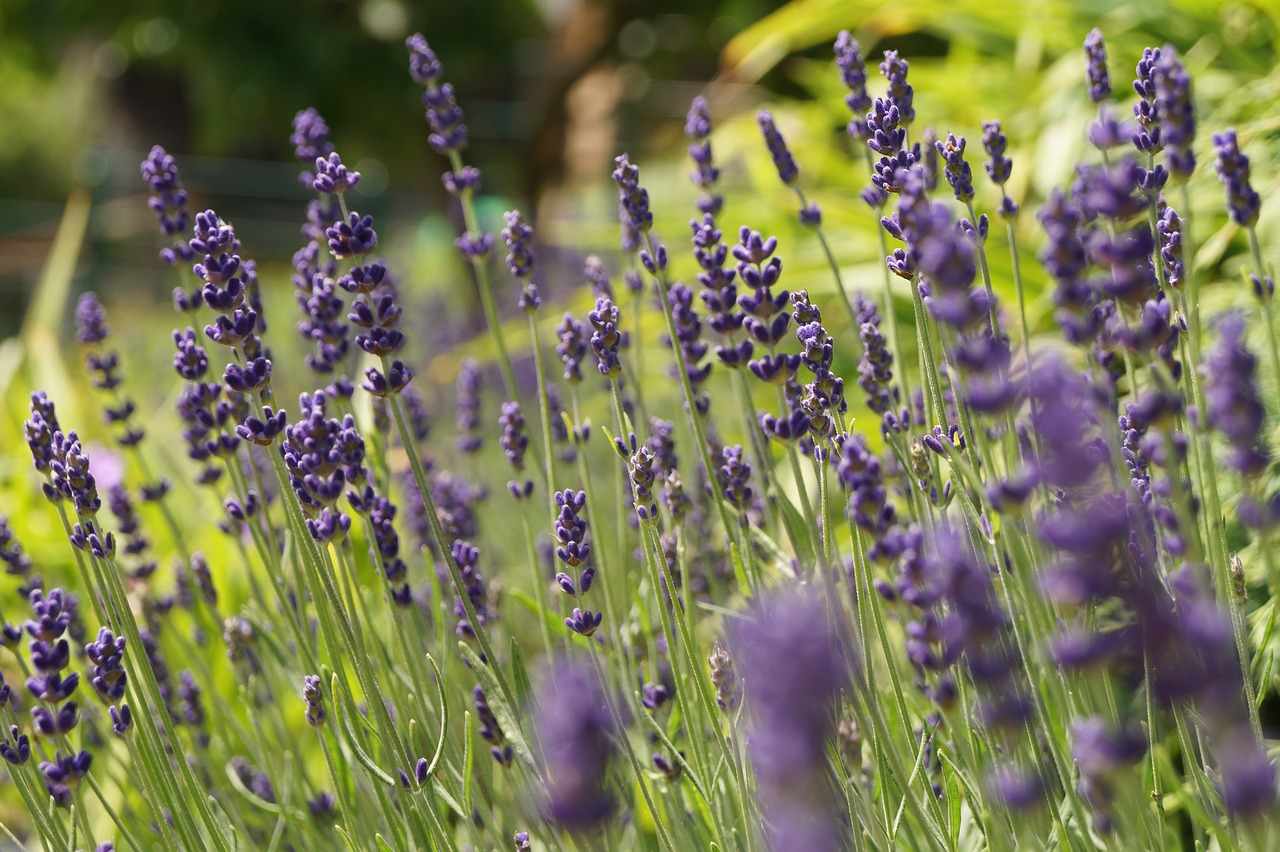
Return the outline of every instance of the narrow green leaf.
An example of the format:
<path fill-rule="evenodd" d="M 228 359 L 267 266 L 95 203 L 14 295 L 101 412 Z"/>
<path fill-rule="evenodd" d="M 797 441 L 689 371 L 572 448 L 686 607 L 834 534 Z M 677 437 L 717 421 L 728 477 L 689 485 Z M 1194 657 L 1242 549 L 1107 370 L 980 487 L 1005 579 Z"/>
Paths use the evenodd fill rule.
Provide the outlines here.
<path fill-rule="evenodd" d="M 533 692 L 530 679 L 516 638 L 512 636 L 510 642 L 510 652 L 516 699 L 523 705 L 527 705 L 532 699 Z"/>
<path fill-rule="evenodd" d="M 440 732 L 436 747 L 427 771 L 427 778 L 432 777 L 437 769 L 443 753 L 446 740 L 448 724 L 448 711 L 447 702 L 443 687 L 443 677 L 439 667 L 431 654 L 427 654 L 427 659 L 433 671 L 435 677 L 437 696 L 441 715 Z M 469 765 L 465 776 L 469 777 L 470 772 Z"/>
<path fill-rule="evenodd" d="M 752 524 L 749 528 L 752 539 L 761 548 L 777 569 L 791 578 L 796 580 L 796 575 L 793 569 L 791 561 L 778 543 L 762 529 Z"/>
<path fill-rule="evenodd" d="M 480 682 L 485 693 L 487 702 L 511 744 L 516 755 L 531 768 L 537 770 L 532 755 L 524 738 L 519 720 L 504 698 L 495 676 L 490 668 L 466 642 L 459 641 L 459 646 L 461 653 L 470 666 L 472 672 Z"/>
<path fill-rule="evenodd" d="M 471 782 L 473 771 L 473 760 L 474 756 L 472 742 L 472 717 L 470 711 L 464 711 L 464 753 L 462 779 L 463 807 L 466 812 L 470 813 L 472 809 L 471 794 Z"/>
<path fill-rule="evenodd" d="M 545 620 L 553 636 L 558 638 L 564 636 L 567 632 L 562 618 L 556 614 L 551 607 L 540 608 L 534 599 L 526 593 L 518 589 L 509 589 L 503 593 L 515 600 L 536 617 Z M 517 669 L 517 679 L 521 670 Z M 517 691 L 520 687 L 517 682 Z"/>
<path fill-rule="evenodd" d="M 339 726 L 349 746 L 359 762 L 378 780 L 388 786 L 394 787 L 396 783 L 395 779 L 379 767 L 375 761 L 361 748 L 342 706 L 343 702 L 335 699 L 334 703 Z M 338 675 L 334 674 L 331 680 L 331 694 L 338 696 Z"/>
<path fill-rule="evenodd" d="M 280 804 L 269 802 L 261 798 L 246 787 L 230 762 L 224 767 L 231 786 L 251 804 L 260 810 L 276 815 L 281 815 L 284 811 Z"/>
<path fill-rule="evenodd" d="M 800 551 L 796 555 L 806 565 L 816 565 L 816 557 L 812 544 L 811 531 L 800 512 L 781 489 L 777 488 L 775 492 L 782 511 L 782 517 L 790 537 Z"/>
<path fill-rule="evenodd" d="M 459 819 L 466 820 L 470 820 L 471 816 L 470 811 L 463 810 L 462 804 L 450 793 L 447 790 L 441 782 L 437 779 L 433 789 L 435 793 L 440 799 L 446 803 Z"/>
<path fill-rule="evenodd" d="M 333 827 L 343 838 L 350 852 L 358 852 L 357 847 L 353 840 L 341 824 L 334 823 Z"/>
<path fill-rule="evenodd" d="M 751 588 L 749 580 L 746 574 L 744 565 L 736 542 L 730 539 L 729 544 L 729 551 L 736 581 L 740 591 L 744 597 L 750 598 L 751 594 Z"/>
<path fill-rule="evenodd" d="M 210 807 L 217 821 L 220 830 L 225 840 L 232 850 L 239 849 L 238 837 L 229 817 L 218 802 L 213 796 L 208 796 Z"/>

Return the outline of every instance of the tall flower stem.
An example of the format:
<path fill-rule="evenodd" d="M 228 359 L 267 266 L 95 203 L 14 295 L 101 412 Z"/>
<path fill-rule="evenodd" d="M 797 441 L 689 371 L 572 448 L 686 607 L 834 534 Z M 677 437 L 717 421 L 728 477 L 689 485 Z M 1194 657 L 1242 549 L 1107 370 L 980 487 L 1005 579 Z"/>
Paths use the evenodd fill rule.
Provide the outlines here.
<path fill-rule="evenodd" d="M 886 235 L 877 218 L 873 217 L 875 230 L 877 234 L 880 254 L 879 263 L 882 272 L 884 307 L 884 318 L 887 322 L 886 336 L 898 367 L 897 376 L 903 395 L 903 404 L 911 406 L 911 396 L 906 374 L 907 362 L 902 353 L 896 314 L 893 304 L 892 275 L 885 261 L 889 253 Z M 869 147 L 864 147 L 869 173 L 874 174 L 873 156 Z M 922 375 L 921 380 L 923 384 L 926 378 Z"/>
<path fill-rule="evenodd" d="M 1215 587 L 1221 600 L 1226 600 L 1231 591 L 1225 529 L 1212 446 L 1208 430 L 1196 430 L 1201 479 L 1204 485 L 1205 510 L 1210 543 L 1209 554 L 1214 570 Z M 1200 280 L 1194 265 L 1194 244 L 1192 240 L 1189 194 L 1185 182 L 1182 186 L 1182 198 L 1185 215 L 1183 221 L 1183 240 L 1186 276 L 1188 280 L 1183 307 L 1188 326 L 1188 363 L 1183 372 L 1190 387 L 1192 400 L 1199 412 L 1207 412 L 1203 386 L 1200 377 L 1202 324 L 1199 304 Z"/>
<path fill-rule="evenodd" d="M 632 368 L 631 377 L 635 386 L 636 404 L 642 412 L 646 411 L 644 399 L 645 369 L 644 353 L 646 349 L 642 333 L 643 288 L 639 288 L 632 292 L 631 305 L 632 331 L 635 337 L 634 343 L 629 347 L 634 356 L 630 359 Z"/>
<path fill-rule="evenodd" d="M 975 250 L 979 263 L 979 269 L 988 299 L 990 329 L 994 338 L 1001 332 L 997 308 L 997 303 L 994 292 L 984 243 L 986 238 L 978 238 L 975 242 Z M 977 227 L 978 219 L 971 200 L 965 203 L 970 223 Z"/>
<path fill-rule="evenodd" d="M 835 289 L 849 317 L 852 333 L 856 337 L 860 326 L 856 318 L 856 312 L 845 288 L 839 266 L 821 225 L 819 224 L 812 227 L 822 249 L 835 283 Z M 808 209 L 809 203 L 803 191 L 797 186 L 792 186 L 800 202 L 802 209 Z"/>
<path fill-rule="evenodd" d="M 1274 323 L 1274 310 L 1270 294 L 1266 294 L 1262 301 L 1264 309 L 1263 315 L 1273 379 L 1276 383 L 1276 387 L 1280 389 L 1280 346 L 1278 346 Z M 1256 232 L 1256 228 L 1251 226 L 1246 229 L 1250 246 L 1251 253 L 1257 275 L 1262 278 L 1268 274 L 1261 253 L 1259 241 Z"/>
<path fill-rule="evenodd" d="M 678 641 L 685 653 L 686 661 L 692 675 L 696 692 L 707 720 L 712 721 L 711 731 L 724 760 L 732 766 L 734 762 L 734 756 L 728 743 L 720 730 L 713 724 L 716 718 L 715 691 L 701 662 L 702 656 L 697 647 L 687 620 L 689 614 L 679 606 L 674 583 L 661 548 L 655 522 L 651 520 L 641 522 L 642 537 L 646 539 L 646 560 L 653 582 L 664 624 L 670 638 Z M 737 804 L 744 821 L 747 810 L 744 791 L 740 787 L 737 791 Z M 673 614 L 668 617 L 662 595 L 663 582 L 671 597 Z M 671 627 L 671 621 L 675 621 L 675 631 Z M 660 570 L 662 583 L 658 582 Z"/>
<path fill-rule="evenodd" d="M 381 583 L 386 613 L 396 635 L 397 644 L 415 684 L 416 697 L 423 708 L 427 707 L 425 691 L 430 680 L 421 656 L 412 651 L 409 642 L 409 632 L 414 632 L 413 641 L 420 647 L 426 647 L 428 637 L 420 632 L 415 625 L 411 626 L 405 612 L 393 602 L 391 588 L 387 579 L 385 562 L 379 549 L 371 519 L 368 514 L 363 514 L 362 519 L 375 571 Z M 354 568 L 354 560 L 346 557 L 346 543 L 339 552 L 343 557 L 344 562 Z M 372 623 L 366 614 L 366 621 Z"/>
<path fill-rule="evenodd" d="M 715 489 L 716 469 L 712 462 L 704 425 L 696 405 L 696 397 L 689 378 L 685 358 L 679 346 L 673 344 L 672 349 L 675 357 L 687 412 L 691 421 L 700 457 L 708 483 Z M 659 297 L 669 337 L 673 341 L 679 340 L 667 292 L 668 287 L 665 274 L 661 269 L 654 273 L 659 289 Z M 726 536 L 731 536 L 733 527 L 722 496 L 716 493 L 715 501 Z M 651 254 L 657 254 L 650 234 L 646 230 L 643 234 L 645 246 Z"/>
<path fill-rule="evenodd" d="M 484 627 L 480 622 L 451 551 L 451 543 L 447 539 L 437 513 L 425 470 L 408 426 L 400 399 L 394 394 L 387 399 L 416 483 L 423 501 L 425 511 L 442 560 L 449 571 L 455 594 L 461 601 L 468 621 L 472 626 L 478 643 L 508 706 L 515 707 L 519 705 L 495 654 Z M 390 371 L 389 357 L 383 355 L 382 364 L 385 373 Z"/>
<path fill-rule="evenodd" d="M 827 564 L 825 554 L 820 545 L 814 542 L 812 536 L 817 528 L 816 519 L 807 490 L 802 468 L 799 461 L 799 455 L 794 443 L 787 443 L 785 450 L 795 483 L 806 527 L 810 532 L 810 539 L 808 543 L 818 560 L 819 566 L 825 570 Z M 780 411 L 785 412 L 787 408 L 787 403 L 781 386 L 776 386 L 776 394 Z"/>
<path fill-rule="evenodd" d="M 535 365 L 538 398 L 541 420 L 546 482 L 545 483 L 550 514 L 553 520 L 556 514 L 554 499 L 556 480 L 555 453 L 552 436 L 551 417 L 545 370 L 540 341 L 538 324 L 535 311 L 527 314 Z"/>
<path fill-rule="evenodd" d="M 546 584 L 542 575 L 534 536 L 524 501 L 520 501 L 522 522 L 526 547 L 526 558 L 529 565 L 534 596 L 539 612 L 538 620 L 545 653 L 549 658 L 554 648 L 546 618 L 541 616 L 549 611 L 546 602 Z"/>
<path fill-rule="evenodd" d="M 930 420 L 935 424 L 947 426 L 946 408 L 937 373 L 937 363 L 934 354 L 927 314 L 919 290 L 919 276 L 915 275 L 911 282 L 918 346 L 922 356 L 921 370 L 926 389 L 926 405 Z"/>
<path fill-rule="evenodd" d="M 517 385 L 500 320 L 493 297 L 486 256 L 470 258 L 476 278 L 477 287 L 491 338 L 498 355 L 500 368 L 507 397 L 515 401 L 519 400 Z M 478 220 L 475 209 L 473 191 L 469 186 L 458 193 L 466 231 L 470 233 L 479 233 Z M 460 153 L 452 148 L 448 153 L 452 170 L 456 174 L 461 173 L 464 168 Z"/>
<path fill-rule="evenodd" d="M 389 753 L 407 761 L 412 757 L 397 734 L 378 683 L 367 669 L 368 659 L 362 655 L 335 581 L 334 570 L 325 552 L 319 548 L 306 529 L 297 495 L 293 492 L 283 458 L 278 452 L 271 454 L 289 523 L 302 562 L 309 572 L 308 578 L 322 633 L 336 664 L 344 650 L 364 694 L 373 705 L 372 714 L 376 720 L 384 747 Z M 407 429 L 401 433 L 407 448 L 412 445 Z"/>
<path fill-rule="evenodd" d="M 612 635 L 615 647 L 619 649 L 625 648 L 622 642 L 622 625 L 615 612 L 614 592 L 619 586 L 619 567 L 626 564 L 625 558 L 618 561 L 603 562 L 592 587 L 600 587 L 604 601 L 605 618 L 609 623 L 609 631 Z M 580 476 L 586 496 L 587 514 L 597 523 L 597 531 L 602 518 L 591 474 L 591 467 L 584 456 L 583 447 L 579 447 L 577 458 Z M 580 409 L 576 385 L 572 385 L 570 392 L 575 421 L 574 428 L 579 428 L 578 415 Z M 622 492 L 620 479 L 616 479 L 615 492 L 621 512 Z M 629 700 L 631 695 L 630 684 L 620 684 Z M 621 466 L 617 466 L 617 477 L 621 477 Z M 597 552 L 603 555 L 605 548 L 597 547 Z M 623 532 L 619 527 L 619 541 Z"/>
<path fill-rule="evenodd" d="M 672 852 L 677 852 L 677 847 L 669 834 L 660 817 L 648 787 L 648 779 L 637 757 L 620 715 L 609 690 L 603 690 L 611 714 L 619 728 L 617 738 L 621 743 L 635 776 L 635 783 L 639 788 L 645 804 L 653 818 L 655 828 L 661 845 Z M 591 658 L 597 674 L 602 684 L 606 683 L 604 668 L 597 649 L 593 643 L 588 642 Z"/>
<path fill-rule="evenodd" d="M 766 441 L 752 412 L 750 384 L 745 373 L 739 368 L 734 370 L 735 395 L 739 403 L 744 427 L 748 434 L 752 453 L 764 487 L 766 496 L 766 504 L 770 510 L 770 516 L 775 532 L 780 525 L 790 531 L 780 520 L 776 494 L 771 490 L 777 488 L 773 466 L 773 457 L 768 451 Z M 793 546 L 799 545 L 793 541 Z"/>
<path fill-rule="evenodd" d="M 168 842 L 177 844 L 173 829 L 163 818 L 163 812 L 177 806 L 170 798 L 178 788 L 178 783 L 171 770 L 167 773 L 159 773 L 157 755 L 163 756 L 165 750 L 159 745 L 155 751 L 150 750 L 158 741 L 158 736 L 150 726 L 143 724 L 138 727 L 149 729 L 150 736 L 141 735 L 146 742 L 146 756 L 142 754 L 133 738 L 128 738 L 133 764 L 140 770 L 145 796 Z M 122 620 L 117 617 L 117 599 L 104 580 L 101 569 L 96 560 L 87 560 L 79 548 L 72 548 L 83 587 L 89 591 L 96 615 L 101 625 L 121 624 Z M 162 702 L 154 707 L 139 694 L 138 676 L 141 664 L 126 654 L 126 660 L 132 676 L 126 683 L 135 705 L 148 715 L 166 711 Z M 65 508 L 60 501 L 55 506 L 65 533 L 71 536 L 72 527 Z M 188 829 L 188 820 L 175 818 L 175 823 L 183 830 Z M 140 637 L 132 647 L 143 648 Z M 145 665 L 146 671 L 154 676 L 150 666 Z M 126 642 L 135 642 L 131 635 Z M 125 632 L 117 627 L 117 634 Z M 183 815 L 189 816 L 189 811 L 183 811 Z"/>
<path fill-rule="evenodd" d="M 169 790 L 176 792 L 186 790 L 185 801 L 196 800 L 196 812 L 211 843 L 222 852 L 229 852 L 229 847 L 210 809 L 199 783 L 185 760 L 177 761 L 181 769 L 182 781 L 174 776 L 156 731 L 144 721 L 137 726 L 143 732 L 154 761 L 163 761 L 169 777 Z M 91 556 L 90 561 L 100 581 L 118 604 L 113 611 L 117 632 L 125 634 L 129 646 L 140 649 L 144 647 L 136 622 L 123 588 L 118 567 L 112 559 L 100 560 Z M 128 688 L 135 692 L 135 704 L 152 712 L 162 712 L 166 706 L 152 667 L 148 664 L 139 664 L 134 655 L 126 655 L 126 660 L 133 670 L 128 680 Z M 144 695 L 144 700 L 136 700 Z"/>

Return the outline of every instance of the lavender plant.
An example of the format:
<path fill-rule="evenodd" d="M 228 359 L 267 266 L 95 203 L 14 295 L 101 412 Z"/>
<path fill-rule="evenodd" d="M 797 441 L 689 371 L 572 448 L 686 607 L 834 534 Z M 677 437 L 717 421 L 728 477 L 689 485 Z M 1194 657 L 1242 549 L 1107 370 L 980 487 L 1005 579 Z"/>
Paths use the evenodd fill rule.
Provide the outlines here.
<path fill-rule="evenodd" d="M 1013 192 L 1014 155 L 1031 147 L 991 119 L 963 134 L 932 134 L 901 55 L 885 50 L 883 95 L 874 98 L 860 44 L 845 31 L 833 45 L 853 143 L 865 156 L 883 263 L 881 302 L 847 285 L 836 256 L 858 251 L 799 189 L 800 169 L 771 112 L 756 115 L 769 157 L 832 272 L 834 289 L 788 290 L 794 246 L 739 211 L 712 154 L 712 107 L 697 97 L 686 116 L 696 204 L 691 261 L 666 250 L 639 167 L 626 153 L 615 160 L 622 253 L 586 258 L 587 292 L 545 305 L 533 227 L 518 210 L 505 213 L 501 234 L 529 335 L 507 339 L 487 261 L 494 241 L 478 214 L 479 173 L 460 159 L 469 135 L 453 88 L 423 36 L 408 39 L 410 78 L 424 87 L 431 147 L 450 161 L 443 181 L 467 223 L 458 243 L 480 288 L 502 395 L 479 360 L 456 362 L 454 429 L 446 435 L 405 317 L 416 298 L 380 259 L 374 218 L 347 207 L 360 174 L 346 166 L 314 109 L 295 115 L 292 139 L 311 199 L 292 277 L 305 351 L 296 364 L 272 354 L 263 295 L 274 275 L 245 258 L 254 239 L 209 209 L 190 216 L 175 159 L 157 146 L 142 165 L 169 266 L 191 265 L 174 296 L 179 461 L 160 452 L 142 379 L 113 346 L 100 299 L 85 293 L 75 311 L 87 383 L 101 393 L 104 425 L 128 463 L 61 422 L 48 394 L 33 392 L 24 432 L 48 518 L 71 550 L 24 549 L 19 525 L 0 518 L 0 559 L 13 583 L 4 598 L 1 756 L 24 812 L 5 810 L 10 841 L 40 848 L 683 849 L 1270 849 L 1280 842 L 1274 761 L 1280 567 L 1270 543 L 1280 512 L 1270 479 L 1280 368 L 1271 308 L 1273 288 L 1245 132 L 1213 137 L 1228 218 L 1248 239 L 1247 280 L 1263 311 L 1209 318 L 1209 264 L 1197 265 L 1187 184 L 1209 179 L 1197 165 L 1196 100 L 1188 67 L 1172 47 L 1148 48 L 1136 64 L 1134 125 L 1115 119 L 1108 47 L 1094 29 L 1080 54 L 1096 157 L 1042 199 Z M 1033 206 L 1054 331 L 1033 336 L 1020 269 L 1020 208 Z M 987 255 L 991 211 L 1005 220 L 1013 277 L 1006 282 Z M 548 370 L 542 312 L 552 307 L 566 399 Z M 666 357 L 672 383 L 649 382 L 640 357 Z M 990 184 L 975 179 L 968 140 L 980 139 Z M 307 386 L 294 407 L 276 394 L 283 376 Z M 1260 330 L 1271 355 L 1261 369 L 1251 337 Z M 895 295 L 910 297 L 912 322 L 898 320 Z M 608 269 L 625 270 L 627 306 Z M 533 381 L 512 368 L 527 353 Z M 1016 322 L 999 298 L 1018 295 Z"/>

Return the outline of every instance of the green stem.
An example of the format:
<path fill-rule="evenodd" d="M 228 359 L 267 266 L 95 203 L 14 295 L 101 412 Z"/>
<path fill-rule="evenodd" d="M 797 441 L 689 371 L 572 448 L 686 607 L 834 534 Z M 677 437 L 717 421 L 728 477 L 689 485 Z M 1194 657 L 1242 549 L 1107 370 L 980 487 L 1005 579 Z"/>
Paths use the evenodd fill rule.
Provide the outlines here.
<path fill-rule="evenodd" d="M 856 312 L 844 286 L 839 267 L 832 250 L 825 236 L 822 226 L 818 224 L 812 228 L 819 242 L 828 265 L 833 275 L 836 291 L 849 317 L 851 330 L 856 338 L 859 331 L 859 325 L 856 318 Z M 799 186 L 793 188 L 803 208 L 807 208 L 808 204 L 807 198 Z"/>
<path fill-rule="evenodd" d="M 503 331 L 493 298 L 486 257 L 469 258 L 476 276 L 477 288 L 491 338 L 499 356 L 499 365 L 502 375 L 507 398 L 514 401 L 519 399 L 517 386 Z M 479 234 L 478 219 L 475 209 L 472 189 L 467 188 L 459 194 L 465 229 L 470 234 Z M 464 166 L 459 151 L 451 150 L 448 155 L 453 173 L 460 174 Z"/>
<path fill-rule="evenodd" d="M 495 654 L 484 627 L 480 622 L 464 583 L 459 569 L 452 555 L 452 543 L 448 541 L 438 516 L 425 470 L 415 444 L 412 439 L 399 397 L 394 395 L 387 398 L 417 485 L 441 560 L 449 570 L 455 594 L 463 605 L 468 622 L 472 627 L 478 643 L 509 706 L 515 707 L 519 705 Z M 383 355 L 383 370 L 389 370 L 388 357 Z"/>
<path fill-rule="evenodd" d="M 673 345 L 671 349 L 675 357 L 687 412 L 690 418 L 707 482 L 717 491 L 715 501 L 726 536 L 731 536 L 733 527 L 722 496 L 715 487 L 717 480 L 715 467 L 712 462 L 702 419 L 695 404 L 696 398 L 689 377 L 683 353 L 678 345 Z M 659 298 L 670 339 L 675 342 L 679 339 L 667 293 L 666 275 L 660 270 L 654 274 L 659 290 Z M 646 247 L 651 254 L 657 254 L 649 232 L 644 232 L 643 236 Z"/>
<path fill-rule="evenodd" d="M 878 239 L 880 255 L 879 260 L 883 281 L 884 315 L 886 336 L 898 367 L 897 376 L 903 395 L 903 404 L 911 406 L 911 395 L 906 373 L 908 362 L 903 358 L 892 291 L 892 275 L 885 261 L 889 254 L 885 231 L 875 217 L 874 226 Z M 872 153 L 869 148 L 864 148 L 869 172 L 875 174 Z M 922 374 L 921 379 L 922 383 L 926 380 Z"/>
<path fill-rule="evenodd" d="M 552 437 L 551 416 L 542 352 L 540 343 L 538 322 L 535 313 L 528 313 L 528 320 L 534 356 L 539 406 L 541 420 L 546 479 L 546 487 L 549 510 L 552 518 L 556 516 L 554 497 L 556 482 L 555 451 Z"/>

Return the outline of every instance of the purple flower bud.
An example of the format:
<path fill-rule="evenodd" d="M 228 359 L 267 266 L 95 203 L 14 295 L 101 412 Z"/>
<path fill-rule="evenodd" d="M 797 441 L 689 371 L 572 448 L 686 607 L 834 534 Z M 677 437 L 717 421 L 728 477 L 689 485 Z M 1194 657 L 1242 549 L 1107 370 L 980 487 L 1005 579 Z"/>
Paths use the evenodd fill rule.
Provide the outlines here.
<path fill-rule="evenodd" d="M 647 191 L 639 185 L 639 168 L 631 163 L 627 154 L 615 158 L 616 168 L 612 175 L 619 190 L 619 214 L 624 230 L 640 233 L 648 232 L 653 222 L 653 216 L 649 209 L 649 200 Z"/>
<path fill-rule="evenodd" d="M 945 165 L 945 176 L 957 200 L 962 203 L 967 203 L 974 198 L 971 170 L 964 158 L 965 140 L 963 136 L 958 138 L 953 134 L 948 134 L 947 140 L 935 142 L 936 151 L 943 157 Z"/>
<path fill-rule="evenodd" d="M 361 177 L 359 172 L 349 169 L 343 164 L 339 155 L 336 151 L 332 151 L 326 155 L 316 156 L 315 163 L 316 171 L 312 186 L 316 191 L 324 193 L 340 194 L 357 185 Z"/>
<path fill-rule="evenodd" d="M 618 352 L 622 337 L 619 330 L 620 312 L 616 305 L 607 298 L 597 300 L 595 309 L 588 314 L 588 319 L 594 330 L 590 338 L 590 345 L 598 360 L 598 367 L 601 374 L 613 380 L 621 373 L 622 367 Z"/>
<path fill-rule="evenodd" d="M 586 637 L 593 636 L 603 620 L 603 613 L 595 613 L 575 607 L 569 616 L 564 619 L 565 625 L 576 634 Z"/>
<path fill-rule="evenodd" d="M 323 705 L 323 694 L 319 676 L 313 675 L 304 676 L 303 695 L 306 706 L 305 714 L 308 722 L 314 729 L 323 727 L 325 720 L 325 711 Z"/>
<path fill-rule="evenodd" d="M 459 432 L 458 447 L 463 453 L 475 453 L 482 443 L 479 435 L 482 380 L 482 372 L 478 363 L 471 359 L 463 359 L 460 365 L 456 386 L 457 410 L 457 427 Z"/>
<path fill-rule="evenodd" d="M 1257 222 L 1260 206 L 1260 197 L 1250 183 L 1250 159 L 1240 151 L 1235 129 L 1229 129 L 1220 134 L 1214 134 L 1213 139 L 1217 156 L 1216 169 L 1226 191 L 1228 211 L 1233 222 L 1244 228 L 1252 228 Z"/>
<path fill-rule="evenodd" d="M 990 159 L 986 164 L 986 170 L 993 182 L 1002 187 L 1008 180 L 1012 170 L 1012 162 L 1004 156 L 1007 146 L 1007 137 L 1003 134 L 1000 121 L 986 121 L 982 123 L 983 132 L 983 146 L 985 151 Z"/>
<path fill-rule="evenodd" d="M 1245 324 L 1243 316 L 1233 312 L 1218 323 L 1219 340 L 1207 353 L 1202 369 L 1206 380 L 1204 385 L 1207 408 L 1207 426 L 1223 434 L 1230 446 L 1227 464 L 1247 477 L 1256 477 L 1265 471 L 1270 456 L 1263 436 L 1265 410 L 1258 392 L 1256 377 L 1257 361 L 1243 340 Z"/>
<path fill-rule="evenodd" d="M 892 356 L 880 328 L 881 319 L 874 303 L 859 292 L 855 295 L 856 317 L 860 325 L 860 336 L 863 343 L 863 352 L 858 363 L 859 385 L 866 393 L 867 406 L 873 413 L 884 414 L 895 404 L 897 397 L 896 390 L 893 386 Z"/>
<path fill-rule="evenodd" d="M 700 96 L 693 99 L 686 119 L 685 134 L 692 140 L 688 152 L 695 165 L 691 178 L 694 184 L 708 192 L 697 202 L 698 209 L 706 215 L 715 215 L 719 213 L 723 200 L 721 196 L 710 191 L 720 177 L 720 170 L 714 165 L 709 137 L 712 131 L 711 119 L 706 99 Z"/>
<path fill-rule="evenodd" d="M 761 110 L 757 114 L 757 122 L 780 179 L 788 186 L 794 186 L 797 181 L 799 174 L 798 167 L 773 119 L 773 115 L 769 111 Z"/>
<path fill-rule="evenodd" d="M 1166 154 L 1166 163 L 1171 174 L 1178 179 L 1187 179 L 1194 170 L 1196 162 L 1192 147 L 1195 135 L 1195 120 L 1191 92 L 1191 79 L 1172 46 L 1166 45 L 1155 62 L 1153 70 L 1156 103 L 1159 111 L 1161 135 Z"/>
<path fill-rule="evenodd" d="M 317 175 L 310 170 L 319 158 L 327 158 L 333 150 L 333 145 L 330 139 L 330 129 L 322 116 L 313 107 L 297 112 L 293 119 L 290 143 L 295 146 L 295 156 L 305 167 L 299 177 L 303 186 L 313 188 Z"/>
<path fill-rule="evenodd" d="M 337 260 L 364 255 L 371 251 L 377 244 L 377 235 L 373 228 L 373 217 L 368 215 L 361 217 L 356 211 L 351 211 L 346 220 L 339 220 L 324 231 L 330 251 Z"/>
<path fill-rule="evenodd" d="M 743 458 L 743 450 L 741 446 L 724 447 L 722 454 L 723 463 L 716 471 L 716 476 L 722 496 L 731 507 L 740 513 L 746 512 L 752 505 L 754 493 L 749 481 L 752 466 Z"/>
<path fill-rule="evenodd" d="M 1085 38 L 1084 47 L 1086 58 L 1086 79 L 1089 89 L 1089 96 L 1093 102 L 1100 103 L 1110 97 L 1112 93 L 1107 66 L 1107 56 L 1102 32 L 1095 27 Z"/>
<path fill-rule="evenodd" d="M 502 237 L 509 251 L 506 261 L 511 272 L 517 278 L 526 279 L 531 276 L 534 265 L 534 258 L 530 246 L 533 236 L 533 230 L 525 221 L 521 213 L 517 209 L 503 214 L 506 226 L 502 232 Z"/>
<path fill-rule="evenodd" d="M 571 385 L 582 381 L 581 362 L 587 350 L 584 340 L 587 336 L 586 326 L 570 314 L 566 313 L 556 329 L 558 340 L 556 350 L 564 365 L 564 380 Z"/>
<path fill-rule="evenodd" d="M 148 183 L 151 194 L 148 205 L 156 215 L 159 227 L 164 236 L 176 238 L 172 245 L 161 251 L 160 255 L 166 264 L 172 266 L 192 258 L 193 252 L 189 244 L 178 236 L 187 230 L 189 218 L 187 207 L 188 195 L 182 187 L 176 162 L 161 146 L 155 145 L 141 165 L 142 178 Z"/>
<path fill-rule="evenodd" d="M 528 446 L 528 437 L 524 434 L 525 420 L 518 402 L 504 402 L 502 408 L 499 424 L 503 433 L 499 443 L 514 471 L 518 473 L 524 471 L 524 456 Z"/>
<path fill-rule="evenodd" d="M 455 240 L 455 245 L 464 256 L 474 263 L 480 262 L 487 258 L 493 246 L 493 235 L 486 232 L 472 232 L 468 231 Z"/>
<path fill-rule="evenodd" d="M 899 57 L 897 51 L 888 50 L 884 52 L 884 58 L 879 67 L 888 82 L 888 99 L 898 109 L 903 125 L 909 125 L 914 121 L 915 113 L 913 106 L 913 88 L 907 81 L 909 63 Z"/>
<path fill-rule="evenodd" d="M 839 33 L 834 44 L 835 61 L 843 84 L 849 91 L 845 98 L 845 103 L 853 115 L 847 127 L 848 134 L 856 140 L 865 140 L 869 138 L 870 132 L 863 117 L 873 104 L 867 92 L 867 72 L 859 43 L 846 30 Z"/>
<path fill-rule="evenodd" d="M 413 80 L 420 85 L 427 86 L 432 85 L 438 80 L 442 73 L 442 66 L 421 33 L 415 33 L 406 39 L 406 46 L 410 55 L 409 65 L 410 75 Z"/>

